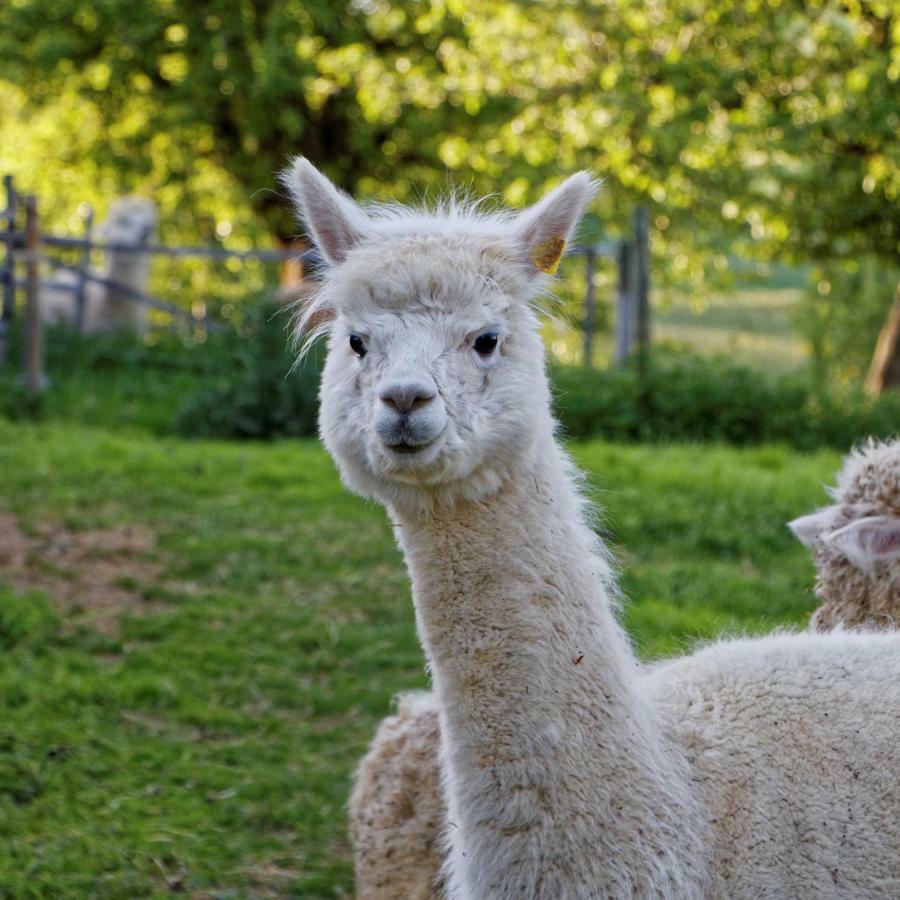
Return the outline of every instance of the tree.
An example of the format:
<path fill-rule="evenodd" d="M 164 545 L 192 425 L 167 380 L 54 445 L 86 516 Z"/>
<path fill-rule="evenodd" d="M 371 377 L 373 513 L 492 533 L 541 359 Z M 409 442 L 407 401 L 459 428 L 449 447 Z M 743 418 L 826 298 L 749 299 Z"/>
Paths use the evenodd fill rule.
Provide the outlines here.
<path fill-rule="evenodd" d="M 346 189 L 370 196 L 407 196 L 416 186 L 437 187 L 456 174 L 480 191 L 505 186 L 505 199 L 517 205 L 534 198 L 547 180 L 584 165 L 607 177 L 607 189 L 595 210 L 609 232 L 623 227 L 635 202 L 649 207 L 665 279 L 698 283 L 710 274 L 728 275 L 726 250 L 757 258 L 798 261 L 872 258 L 896 267 L 900 222 L 895 212 L 900 190 L 900 118 L 896 106 L 899 22 L 887 0 L 605 0 L 554 0 L 526 5 L 509 0 L 258 0 L 236 5 L 219 0 L 138 5 L 121 0 L 18 0 L 0 7 L 0 69 L 21 110 L 37 122 L 53 120 L 71 148 L 68 165 L 117 186 L 152 185 L 170 206 L 213 230 L 225 204 L 236 236 L 260 225 L 283 239 L 294 231 L 272 177 L 294 152 L 309 155 Z M 34 127 L 19 131 L 21 142 L 39 147 Z"/>

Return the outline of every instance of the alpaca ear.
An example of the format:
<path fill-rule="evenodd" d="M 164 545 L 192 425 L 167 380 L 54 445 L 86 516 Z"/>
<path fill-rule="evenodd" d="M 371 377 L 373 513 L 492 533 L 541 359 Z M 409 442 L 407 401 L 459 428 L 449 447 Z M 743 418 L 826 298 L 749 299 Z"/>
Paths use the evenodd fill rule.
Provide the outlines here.
<path fill-rule="evenodd" d="M 368 220 L 362 209 L 348 196 L 339 190 L 305 158 L 297 157 L 290 168 L 282 174 L 281 181 L 291 193 L 300 215 L 321 254 L 328 263 L 335 264 L 342 262 L 351 248 L 363 238 Z"/>
<path fill-rule="evenodd" d="M 535 274 L 540 272 L 555 274 L 565 246 L 584 212 L 586 206 L 597 190 L 598 184 L 587 172 L 579 172 L 569 178 L 540 201 L 520 214 L 516 222 L 516 237 L 522 248 L 525 259 Z"/>
<path fill-rule="evenodd" d="M 826 536 L 825 541 L 836 549 L 859 569 L 871 572 L 877 563 L 900 559 L 900 519 L 886 516 L 872 516 L 855 521 Z"/>
<path fill-rule="evenodd" d="M 818 537 L 825 531 L 829 529 L 840 507 L 836 505 L 823 508 L 811 514 L 800 517 L 788 523 L 788 527 L 798 539 L 807 547 L 812 548 L 815 544 Z"/>

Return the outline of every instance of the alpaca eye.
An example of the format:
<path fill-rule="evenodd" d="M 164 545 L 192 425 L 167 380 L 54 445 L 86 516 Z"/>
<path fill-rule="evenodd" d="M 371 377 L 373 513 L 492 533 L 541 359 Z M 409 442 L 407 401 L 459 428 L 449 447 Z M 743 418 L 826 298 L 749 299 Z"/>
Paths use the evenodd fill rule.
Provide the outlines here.
<path fill-rule="evenodd" d="M 349 343 L 352 350 L 361 358 L 366 355 L 367 351 L 363 338 L 359 335 L 355 334 L 350 334 Z"/>
<path fill-rule="evenodd" d="M 498 341 L 498 334 L 495 332 L 488 332 L 479 336 L 474 342 L 474 349 L 480 354 L 487 355 L 493 352 L 497 345 Z"/>

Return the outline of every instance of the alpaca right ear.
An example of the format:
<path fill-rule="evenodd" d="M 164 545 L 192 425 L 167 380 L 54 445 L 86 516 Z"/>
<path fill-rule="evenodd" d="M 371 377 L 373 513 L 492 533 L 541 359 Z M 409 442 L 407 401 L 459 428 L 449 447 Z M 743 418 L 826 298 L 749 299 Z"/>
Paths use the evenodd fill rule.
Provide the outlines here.
<path fill-rule="evenodd" d="M 869 572 L 873 571 L 877 563 L 900 559 L 900 519 L 888 516 L 871 516 L 853 522 L 826 536 L 824 540 L 836 549 L 859 569 Z"/>
<path fill-rule="evenodd" d="M 788 523 L 788 527 L 798 539 L 807 547 L 812 548 L 815 544 L 818 537 L 824 532 L 829 529 L 840 507 L 835 505 L 820 509 L 813 513 L 796 519 Z"/>
<path fill-rule="evenodd" d="M 597 190 L 599 184 L 586 172 L 579 172 L 569 178 L 540 201 L 520 214 L 516 223 L 516 238 L 522 247 L 526 261 L 536 275 L 541 272 L 555 274 L 566 244 L 574 231 L 585 210 L 586 206 Z"/>
<path fill-rule="evenodd" d="M 290 168 L 282 174 L 281 180 L 291 193 L 303 221 L 306 225 L 317 247 L 327 262 L 333 264 L 342 262 L 351 248 L 363 238 L 368 220 L 362 209 L 348 196 L 339 190 L 304 157 L 297 157 Z"/>

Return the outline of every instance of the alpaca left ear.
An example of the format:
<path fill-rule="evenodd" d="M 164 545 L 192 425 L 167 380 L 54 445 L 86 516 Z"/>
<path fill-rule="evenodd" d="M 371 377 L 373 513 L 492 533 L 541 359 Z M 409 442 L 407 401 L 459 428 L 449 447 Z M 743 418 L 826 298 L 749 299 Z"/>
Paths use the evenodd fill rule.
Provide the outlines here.
<path fill-rule="evenodd" d="M 877 563 L 900 559 L 900 519 L 887 516 L 872 516 L 855 521 L 824 537 L 825 541 L 835 548 L 859 569 L 871 572 Z"/>
<path fill-rule="evenodd" d="M 807 547 L 812 548 L 815 544 L 818 537 L 829 528 L 840 508 L 838 504 L 820 509 L 811 514 L 800 517 L 788 523 L 788 527 L 798 539 Z"/>
<path fill-rule="evenodd" d="M 570 238 L 583 214 L 587 204 L 597 191 L 598 183 L 586 172 L 579 172 L 569 178 L 540 201 L 520 214 L 516 223 L 516 238 L 522 248 L 524 259 L 534 273 L 555 273 L 567 242 Z"/>

